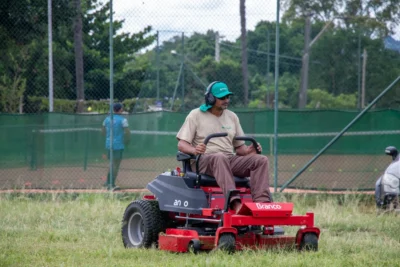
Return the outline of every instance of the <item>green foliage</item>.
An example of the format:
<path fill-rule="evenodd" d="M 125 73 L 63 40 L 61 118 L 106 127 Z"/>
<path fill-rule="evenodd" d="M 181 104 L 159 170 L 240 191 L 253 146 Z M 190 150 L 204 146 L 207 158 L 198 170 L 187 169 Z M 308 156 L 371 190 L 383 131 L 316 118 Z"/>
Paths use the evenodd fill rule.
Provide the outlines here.
<path fill-rule="evenodd" d="M 279 105 L 280 107 L 291 108 L 297 108 L 299 89 L 299 77 L 288 72 L 285 72 L 282 76 L 279 82 L 279 98 L 280 100 Z"/>
<path fill-rule="evenodd" d="M 251 100 L 249 103 L 248 107 L 251 108 L 255 108 L 259 109 L 266 108 L 266 103 L 263 101 L 259 99 L 254 99 L 256 100 Z"/>
<path fill-rule="evenodd" d="M 145 112 L 149 111 L 149 107 L 154 104 L 156 100 L 153 98 L 137 98 L 133 99 L 126 99 L 122 101 L 124 107 L 124 111 L 130 113 Z M 110 109 L 109 100 L 89 100 L 84 102 L 84 112 L 109 113 Z M 54 99 L 53 108 L 53 112 L 76 113 L 76 100 L 60 99 Z M 48 112 L 49 108 L 49 101 L 47 97 L 28 96 L 28 102 L 31 108 L 37 113 Z M 173 110 L 178 111 L 181 105 L 181 100 L 176 100 L 173 106 Z M 119 102 L 119 100 L 115 98 L 114 103 Z"/>
<path fill-rule="evenodd" d="M 336 97 L 329 93 L 325 91 L 318 89 L 312 89 L 308 91 L 309 104 L 307 104 L 307 108 L 316 108 L 316 109 L 320 108 L 325 109 L 329 108 L 350 109 L 355 109 L 357 105 L 357 99 L 356 94 L 341 94 Z"/>
<path fill-rule="evenodd" d="M 8 47 L 9 43 L 8 42 L 12 40 L 19 45 L 26 45 L 31 43 L 35 39 L 47 39 L 47 26 L 48 21 L 47 12 L 47 2 L 43 1 L 19 0 L 4 0 L 0 2 L 0 35 L 7 38 L 1 40 L 0 50 Z M 62 0 L 58 1 L 54 1 L 52 4 L 53 25 L 54 29 L 65 26 L 70 26 L 70 17 L 74 15 L 74 11 L 72 8 L 71 1 Z"/>
<path fill-rule="evenodd" d="M 400 55 L 396 52 L 385 49 L 383 39 L 398 23 L 400 15 L 398 1 L 364 1 L 362 6 L 357 0 L 299 1 L 301 0 L 285 1 L 283 20 L 280 26 L 279 106 L 283 108 L 297 108 L 301 62 L 304 46 L 304 12 L 307 8 L 312 12 L 311 39 L 315 38 L 328 21 L 338 16 L 334 21 L 311 48 L 308 86 L 309 90 L 317 88 L 333 96 L 358 94 L 361 82 L 362 53 L 365 48 L 368 55 L 366 65 L 366 103 L 371 101 L 400 74 Z M 136 33 L 123 32 L 124 20 L 116 19 L 113 23 L 114 33 L 114 97 L 122 101 L 127 99 L 130 110 L 144 111 L 157 100 L 163 102 L 164 107 L 169 109 L 175 96 L 172 110 L 186 111 L 200 105 L 203 101 L 205 87 L 214 80 L 224 80 L 234 93 L 231 104 L 235 108 L 244 108 L 243 83 L 240 36 L 234 41 L 220 40 L 220 62 L 215 62 L 215 31 L 185 33 L 183 41 L 181 32 L 161 43 L 157 49 L 153 47 L 156 36 L 153 28 L 148 26 Z M 3 77 L 2 88 L 12 88 L 13 79 L 24 81 L 19 88 L 23 95 L 24 112 L 35 112 L 47 110 L 36 102 L 33 107 L 29 97 L 42 97 L 48 95 L 49 82 L 48 77 L 47 2 L 20 0 L 6 0 L 0 3 L 0 77 Z M 109 55 L 109 3 L 96 0 L 81 1 L 83 14 L 84 84 L 86 101 L 108 99 L 110 90 Z M 269 98 L 271 107 L 273 102 L 275 46 L 275 22 L 259 21 L 254 30 L 247 30 L 248 52 L 249 107 L 265 108 Z M 74 101 L 76 97 L 75 64 L 73 34 L 71 22 L 75 17 L 76 11 L 71 1 L 57 1 L 53 6 L 53 26 L 54 98 Z M 377 107 L 398 107 L 400 95 L 394 90 L 377 103 Z M 352 107 L 351 100 L 329 101 L 332 108 Z M 61 110 L 74 112 L 72 105 L 64 103 Z M 15 68 L 15 61 L 21 70 L 17 76 L 9 71 Z M 15 52 L 24 50 L 29 51 L 25 58 Z M 310 94 L 308 107 L 315 108 L 315 104 Z M 8 59 L 10 52 L 15 57 L 14 61 Z M 374 9 L 374 16 L 368 14 Z M 138 103 L 134 104 L 136 98 L 140 99 Z M 98 110 L 107 110 L 101 106 Z M 0 111 L 7 111 L 2 106 Z M 181 71 L 182 59 L 184 64 Z"/>
<path fill-rule="evenodd" d="M 23 47 L 16 48 L 10 47 L 7 51 L 5 55 L 4 53 L 1 57 L 4 61 L 0 63 L 0 69 L 4 70 L 3 74 L 0 78 L 0 112 L 13 113 L 17 113 L 20 108 L 22 111 L 23 100 L 23 96 L 26 89 L 26 78 L 24 78 L 26 62 L 29 58 L 28 51 L 28 46 L 21 46 Z"/>
<path fill-rule="evenodd" d="M 84 107 L 85 105 L 85 110 L 92 112 L 105 113 L 109 113 L 110 108 L 109 101 L 107 100 L 87 100 L 89 101 L 85 101 Z M 89 106 L 92 109 L 89 111 Z"/>
<path fill-rule="evenodd" d="M 86 15 L 83 22 L 83 31 L 93 33 L 89 35 L 85 35 L 84 42 L 85 63 L 84 67 L 85 87 L 85 94 L 87 99 L 105 99 L 109 97 L 109 37 L 109 1 L 105 4 L 95 1 L 89 1 L 85 9 Z M 114 68 L 115 75 L 114 79 L 115 87 L 115 97 L 121 99 L 136 96 L 140 89 L 140 85 L 138 86 L 137 81 L 143 81 L 143 77 L 135 77 L 135 73 L 129 72 L 124 72 L 125 65 L 135 59 L 134 53 L 149 45 L 155 40 L 154 36 L 149 34 L 151 30 L 150 26 L 137 33 L 132 34 L 121 32 L 124 21 L 114 20 L 113 28 L 115 33 L 113 42 Z"/>
<path fill-rule="evenodd" d="M 327 29 L 315 43 L 311 49 L 309 77 L 309 88 L 319 88 L 333 95 L 348 94 L 354 94 L 360 91 L 361 77 L 362 53 L 365 48 L 368 55 L 366 65 L 366 103 L 373 99 L 397 77 L 399 72 L 400 58 L 399 53 L 385 49 L 383 39 L 398 25 L 400 17 L 398 1 L 387 0 L 383 1 L 366 0 L 367 1 L 349 0 L 345 1 L 339 0 L 318 1 L 314 0 L 305 1 L 291 0 L 285 3 L 283 19 L 283 24 L 288 25 L 292 28 L 299 28 L 301 33 L 295 46 L 301 49 L 304 45 L 304 13 L 311 12 L 311 41 L 315 38 L 328 21 L 334 20 Z M 377 107 L 387 107 L 392 101 L 393 92 L 377 103 Z"/>
<path fill-rule="evenodd" d="M 26 80 L 17 75 L 12 79 L 5 75 L 3 75 L 0 80 L 0 111 L 8 113 L 17 113 L 20 103 L 22 103 L 22 99 L 26 84 Z"/>
<path fill-rule="evenodd" d="M 187 45 L 190 49 L 191 54 L 194 60 L 200 60 L 206 56 L 215 54 L 215 44 L 214 46 L 216 32 L 212 31 L 213 30 L 209 30 L 205 33 L 207 34 L 195 33 L 189 37 L 187 40 Z M 181 47 L 177 46 L 178 50 Z"/>
<path fill-rule="evenodd" d="M 78 103 L 74 100 L 60 99 L 54 99 L 53 104 L 53 111 L 56 112 L 71 113 L 75 113 L 76 111 L 76 103 Z M 29 106 L 32 108 L 35 113 L 49 112 L 49 102 L 48 98 L 45 97 L 29 96 L 28 99 Z"/>
<path fill-rule="evenodd" d="M 130 113 L 145 112 L 149 111 L 149 106 L 154 105 L 155 101 L 155 99 L 153 98 L 136 98 L 134 99 L 126 99 L 122 102 L 124 106 L 124 110 Z"/>
<path fill-rule="evenodd" d="M 24 0 L 10 1 L 2 1 L 0 15 L 0 34 L 5 40 L 0 47 L 0 55 L 5 55 L 15 44 L 29 46 L 29 57 L 26 64 L 27 73 L 20 74 L 26 80 L 25 107 L 25 112 L 35 112 L 38 107 L 30 107 L 26 96 L 48 96 L 48 62 L 47 53 L 48 49 L 47 34 L 47 1 L 28 1 Z M 108 99 L 109 85 L 109 2 L 104 4 L 96 0 L 81 1 L 83 14 L 84 75 L 85 83 L 84 84 L 86 99 Z M 70 1 L 58 1 L 53 4 L 53 46 L 54 80 L 53 85 L 55 98 L 62 98 L 75 99 L 76 95 L 73 33 L 71 29 L 71 22 L 75 15 L 75 9 Z M 114 38 L 115 98 L 135 97 L 141 86 L 131 82 L 132 74 L 123 72 L 124 65 L 135 58 L 135 53 L 153 42 L 155 37 L 150 35 L 151 27 L 149 26 L 139 32 L 134 34 L 122 32 L 123 20 L 114 20 Z M 0 66 L 0 74 L 9 67 L 9 61 L 3 60 L 4 56 L 0 56 L 5 69 Z M 135 81 L 142 81 L 136 78 Z"/>
<path fill-rule="evenodd" d="M 350 29 L 358 28 L 362 24 L 369 32 L 369 36 L 376 35 L 383 37 L 393 31 L 400 18 L 400 8 L 399 1 L 395 0 L 382 0 L 384 1 L 368 0 L 363 1 L 357 0 L 326 0 L 322 1 L 318 0 L 290 0 L 285 2 L 285 10 L 283 18 L 283 22 L 292 22 L 298 20 L 304 20 L 304 14 L 309 13 L 313 14 L 312 18 L 316 21 L 326 21 L 338 18 L 342 20 L 343 28 Z"/>

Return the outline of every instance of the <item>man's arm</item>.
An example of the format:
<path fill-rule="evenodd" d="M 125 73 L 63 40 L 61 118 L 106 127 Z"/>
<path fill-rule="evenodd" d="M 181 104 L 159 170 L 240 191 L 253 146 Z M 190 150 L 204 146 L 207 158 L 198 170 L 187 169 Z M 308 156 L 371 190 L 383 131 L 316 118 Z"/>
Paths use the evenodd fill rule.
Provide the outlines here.
<path fill-rule="evenodd" d="M 187 142 L 183 140 L 179 140 L 178 145 L 178 150 L 184 153 L 194 155 L 200 154 L 204 154 L 206 149 L 206 147 L 203 143 L 198 145 L 195 147 L 194 147 L 190 144 Z"/>
<path fill-rule="evenodd" d="M 192 110 L 186 118 L 185 121 L 178 132 L 176 136 L 176 137 L 178 141 L 178 150 L 184 153 L 194 155 L 205 152 L 205 146 L 203 143 L 203 146 L 198 146 L 199 148 L 197 152 L 197 148 L 192 145 L 194 139 L 196 135 L 197 125 L 195 113 Z"/>
<path fill-rule="evenodd" d="M 130 129 L 128 127 L 124 127 L 124 144 L 127 145 L 130 143 L 131 136 Z"/>
<path fill-rule="evenodd" d="M 127 145 L 130 143 L 131 134 L 130 131 L 128 121 L 125 117 L 122 122 L 122 126 L 124 130 L 124 144 Z"/>
<path fill-rule="evenodd" d="M 102 127 L 101 132 L 103 136 L 106 136 L 106 122 L 108 118 L 109 117 L 105 118 L 102 124 Z"/>

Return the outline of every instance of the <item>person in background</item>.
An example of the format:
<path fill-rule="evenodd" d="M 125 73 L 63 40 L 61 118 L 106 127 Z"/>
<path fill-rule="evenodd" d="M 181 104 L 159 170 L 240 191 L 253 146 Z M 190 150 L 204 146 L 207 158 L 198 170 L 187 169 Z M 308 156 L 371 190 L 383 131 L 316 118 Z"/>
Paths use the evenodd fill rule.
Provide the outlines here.
<path fill-rule="evenodd" d="M 256 153 L 256 148 L 252 145 L 248 146 L 244 144 L 244 141 L 235 140 L 235 137 L 244 135 L 238 116 L 233 112 L 227 109 L 229 104 L 231 93 L 225 83 L 217 81 L 210 84 L 207 89 L 205 96 L 205 104 L 204 104 L 190 112 L 177 135 L 178 143 L 178 150 L 184 153 L 194 155 L 203 154 L 199 163 L 199 172 L 215 177 L 217 183 L 221 188 L 226 198 L 231 189 L 235 189 L 234 176 L 243 177 L 250 177 L 250 184 L 253 202 L 268 203 L 273 201 L 269 189 L 268 157 Z M 233 196 L 230 201 L 230 208 L 238 213 L 241 207 L 241 200 L 239 196 Z M 208 135 L 223 132 L 229 133 L 226 137 L 211 138 L 206 148 L 204 140 Z M 260 152 L 262 147 L 258 144 L 257 148 Z"/>
<path fill-rule="evenodd" d="M 127 119 L 122 116 L 123 108 L 122 103 L 115 103 L 113 106 L 114 115 L 113 116 L 113 138 L 112 142 L 113 168 L 112 176 L 109 169 L 107 176 L 107 180 L 104 186 L 109 190 L 117 190 L 120 188 L 115 184 L 123 154 L 125 147 L 129 144 L 130 140 L 130 132 L 128 123 Z M 111 117 L 107 116 L 103 122 L 102 132 L 105 137 L 106 135 L 105 147 L 107 151 L 108 158 L 110 161 L 110 149 L 111 139 L 110 135 L 111 131 Z"/>

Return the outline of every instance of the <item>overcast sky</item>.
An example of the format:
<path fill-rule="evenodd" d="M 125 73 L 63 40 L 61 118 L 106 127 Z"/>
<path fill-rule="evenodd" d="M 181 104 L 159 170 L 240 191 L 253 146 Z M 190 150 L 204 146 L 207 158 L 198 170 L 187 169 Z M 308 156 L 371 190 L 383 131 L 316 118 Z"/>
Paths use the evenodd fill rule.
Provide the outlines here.
<path fill-rule="evenodd" d="M 210 29 L 217 31 L 227 39 L 232 40 L 240 36 L 240 28 L 239 1 L 235 0 L 166 0 L 162 1 L 158 0 L 114 0 L 115 19 L 125 19 L 124 29 L 132 32 L 136 32 L 143 29 L 146 25 L 151 25 L 153 30 L 185 32 L 189 35 L 194 32 L 204 33 Z M 260 20 L 276 21 L 276 0 L 247 0 L 246 5 L 247 29 L 252 31 Z"/>
<path fill-rule="evenodd" d="M 210 29 L 217 31 L 227 39 L 232 41 L 240 36 L 240 27 L 239 4 L 239 0 L 114 0 L 113 5 L 115 14 L 114 18 L 120 20 L 125 18 L 124 30 L 132 33 L 140 31 L 146 26 L 151 25 L 154 31 L 160 30 L 160 37 L 161 41 L 169 38 L 173 35 L 178 35 L 178 32 L 184 32 L 188 35 L 194 32 L 204 33 Z M 252 31 L 260 20 L 276 21 L 276 0 L 246 0 L 246 7 L 247 29 Z M 400 32 L 399 27 L 394 37 L 400 40 Z M 176 31 L 176 33 L 167 33 L 167 31 Z M 281 3 L 285 2 L 281 0 Z"/>

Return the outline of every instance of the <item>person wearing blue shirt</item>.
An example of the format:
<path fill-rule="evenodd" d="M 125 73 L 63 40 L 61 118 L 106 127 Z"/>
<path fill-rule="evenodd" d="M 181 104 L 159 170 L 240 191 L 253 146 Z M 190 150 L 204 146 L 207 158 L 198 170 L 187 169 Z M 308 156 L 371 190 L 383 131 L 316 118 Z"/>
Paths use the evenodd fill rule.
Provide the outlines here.
<path fill-rule="evenodd" d="M 113 141 L 112 145 L 113 157 L 113 171 L 111 176 L 110 174 L 110 170 L 108 171 L 107 180 L 104 185 L 110 190 L 115 190 L 119 189 L 115 183 L 118 173 L 124 149 L 129 144 L 130 138 L 130 132 L 128 123 L 127 119 L 122 116 L 123 108 L 122 104 L 116 102 L 113 106 L 114 115 L 113 116 Z M 102 132 L 106 137 L 105 146 L 108 155 L 108 159 L 110 159 L 110 143 L 111 117 L 107 116 L 103 122 Z"/>

